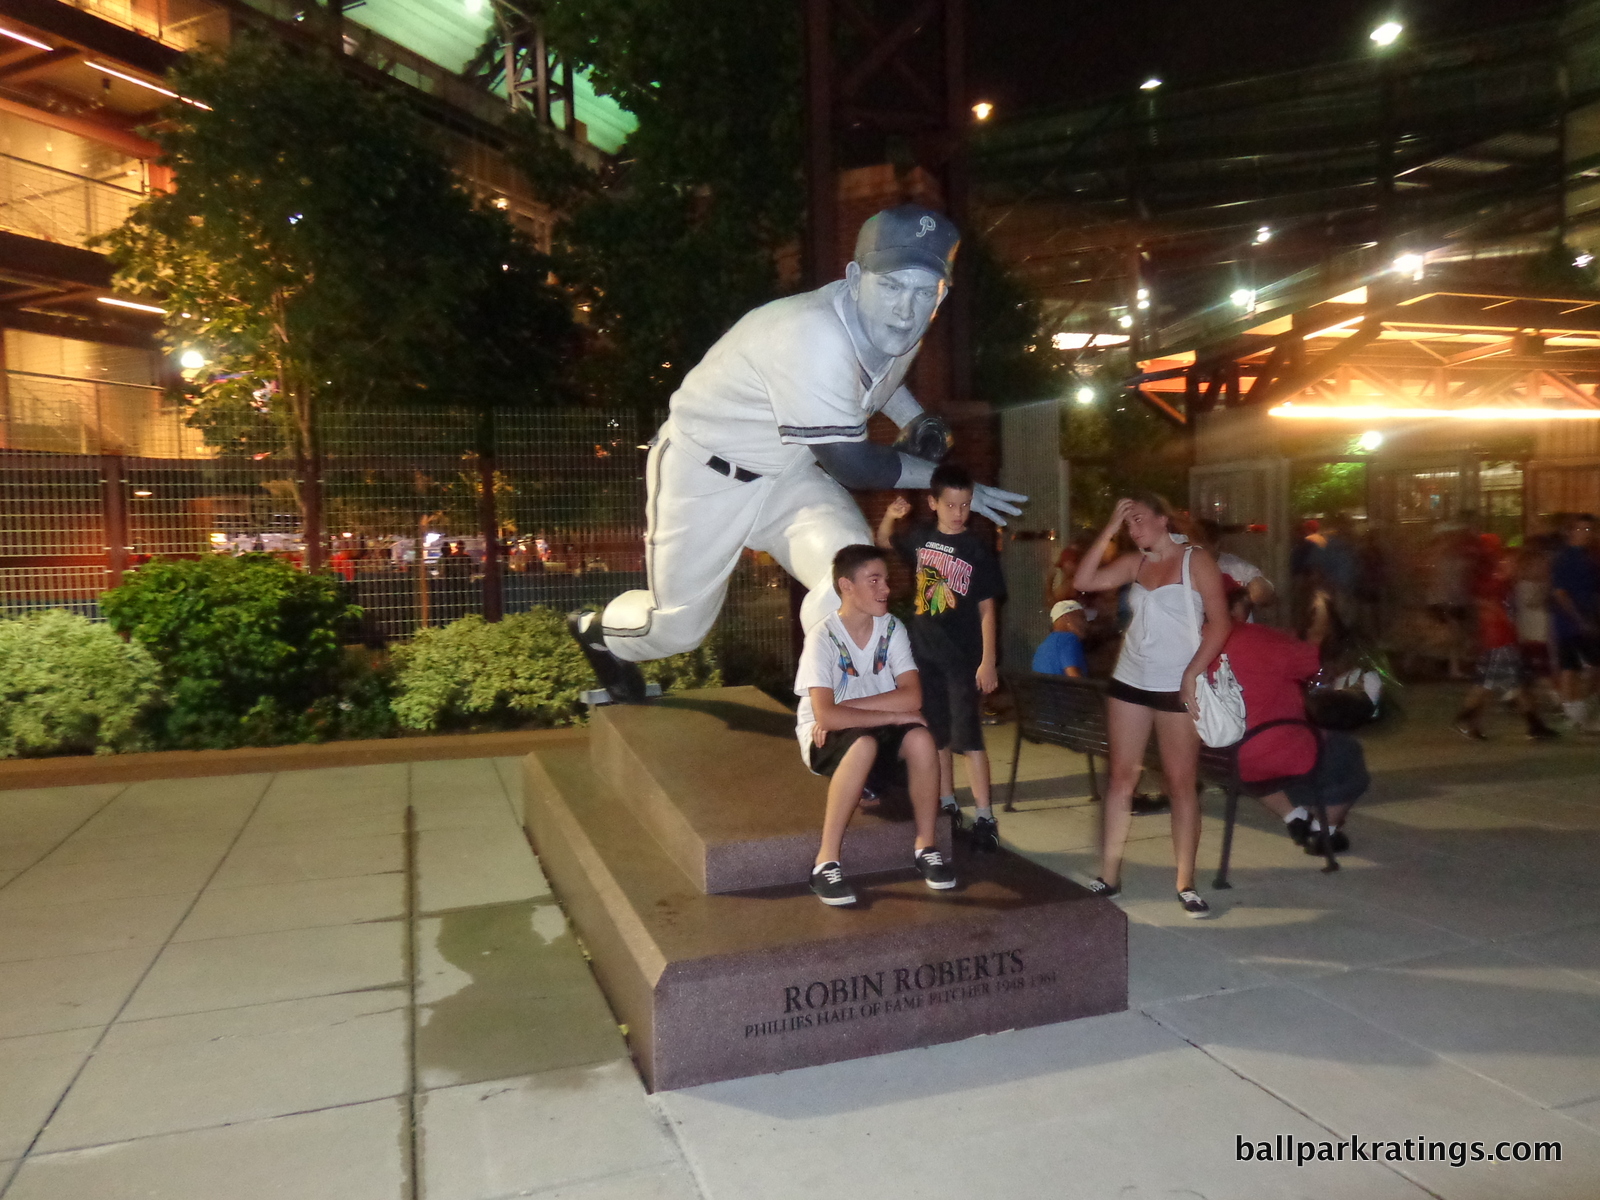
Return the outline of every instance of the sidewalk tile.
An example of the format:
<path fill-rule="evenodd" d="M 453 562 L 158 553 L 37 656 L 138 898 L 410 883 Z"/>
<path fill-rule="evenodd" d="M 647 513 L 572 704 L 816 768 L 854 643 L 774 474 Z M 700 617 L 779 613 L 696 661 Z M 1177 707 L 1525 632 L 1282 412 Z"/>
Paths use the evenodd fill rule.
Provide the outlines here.
<path fill-rule="evenodd" d="M 628 1049 L 558 904 L 529 902 L 458 911 L 419 922 L 417 1062 L 422 1087 L 436 1088 L 626 1058 Z"/>
<path fill-rule="evenodd" d="M 395 1099 L 356 1105 L 28 1158 L 5 1200 L 365 1200 L 401 1200 L 405 1195 L 403 1104 Z"/>
<path fill-rule="evenodd" d="M 148 947 L 152 956 L 163 945 L 191 903 L 191 895 L 184 893 L 26 907 L 5 912 L 0 922 L 0 963 L 58 956 Z"/>
<path fill-rule="evenodd" d="M 1534 965 L 1494 948 L 1477 947 L 1398 965 L 1309 981 L 1306 989 L 1352 1013 L 1552 1107 L 1600 1095 L 1600 983 L 1557 968 Z"/>
<path fill-rule="evenodd" d="M 420 1125 L 423 1195 L 429 1200 L 493 1200 L 615 1175 L 620 1172 L 672 1165 L 676 1158 L 675 1148 L 646 1105 L 643 1088 L 630 1062 L 620 1062 L 432 1091 L 421 1102 Z"/>
<path fill-rule="evenodd" d="M 681 1164 L 668 1167 L 654 1168 L 568 1185 L 537 1193 L 538 1200 L 702 1200 L 702 1195 L 687 1168 Z"/>
<path fill-rule="evenodd" d="M 404 837 L 397 835 L 375 836 L 241 846 L 234 849 L 217 873 L 213 888 L 220 889 L 317 879 L 342 878 L 403 871 L 405 862 Z"/>
<path fill-rule="evenodd" d="M 344 1105 L 402 1094 L 407 1088 L 406 1049 L 408 1015 L 403 995 L 367 992 L 115 1024 L 41 1137 L 36 1153 L 84 1147 Z"/>
<path fill-rule="evenodd" d="M 86 1027 L 102 1027 L 113 1018 L 155 955 L 153 947 L 30 960 L 6 964 L 0 971 L 0 1038 Z"/>
<path fill-rule="evenodd" d="M 43 905 L 61 905 L 90 900 L 108 900 L 182 893 L 192 895 L 202 889 L 222 857 L 220 851 L 187 853 L 100 862 L 55 863 L 46 860 L 17 878 L 0 892 L 0 913 Z"/>
<path fill-rule="evenodd" d="M 1337 881 L 1318 875 L 1315 882 L 1278 882 L 1242 892 L 1204 890 L 1215 915 L 1201 922 L 1189 918 L 1175 901 L 1157 899 L 1128 902 L 1126 909 L 1133 920 L 1157 925 L 1202 946 L 1217 955 L 1281 977 L 1305 977 L 1423 956 L 1472 945 L 1466 938 L 1377 906 L 1354 903 L 1337 892 Z"/>
<path fill-rule="evenodd" d="M 1131 1008 L 1144 1008 L 1163 1001 L 1271 984 L 1274 977 L 1252 966 L 1231 960 L 1214 952 L 1213 948 L 1185 938 L 1171 931 L 1137 921 L 1130 921 L 1128 928 L 1129 958 L 1129 1003 Z"/>
<path fill-rule="evenodd" d="M 1236 1135 L 1259 1128 L 1309 1139 L 1323 1134 L 1314 1123 L 1140 1014 L 1122 1013 L 836 1064 L 658 1094 L 651 1101 L 669 1120 L 708 1197 L 804 1200 L 845 1187 L 854 1196 L 906 1195 L 908 1179 L 922 1200 L 964 1200 L 995 1193 L 1058 1200 L 1208 1196 L 1236 1200 L 1380 1200 L 1426 1200 L 1416 1186 L 1373 1164 L 1284 1165 L 1237 1162 Z"/>
<path fill-rule="evenodd" d="M 260 813 L 245 827 L 236 844 L 239 850 L 252 849 L 266 845 L 404 834 L 405 828 L 405 804 L 398 802 L 386 802 L 381 805 L 365 805 L 358 808 L 340 807 L 336 812 L 288 820 L 262 820 Z"/>
<path fill-rule="evenodd" d="M 170 832 L 137 836 L 88 836 L 80 834 L 69 838 L 51 853 L 46 864 L 51 867 L 67 864 L 96 862 L 105 863 L 128 859 L 193 855 L 199 857 L 209 855 L 218 861 L 233 843 L 236 833 L 230 829 L 206 829 L 187 833 Z"/>
<path fill-rule="evenodd" d="M 361 989 L 402 987 L 405 980 L 404 931 L 400 922 L 378 923 L 282 931 L 167 945 L 122 1017 L 132 1020 L 326 995 Z"/>
<path fill-rule="evenodd" d="M 5 1083 L 0 1089 L 0 1159 L 13 1158 L 24 1153 L 101 1034 L 97 1027 L 16 1038 L 0 1039 L 0 1077 Z M 0 1166 L 0 1182 L 5 1177 Z"/>
<path fill-rule="evenodd" d="M 405 881 L 402 872 L 381 874 L 206 890 L 172 940 L 178 942 L 383 920 L 405 916 Z"/>
<path fill-rule="evenodd" d="M 361 789 L 328 795 L 277 796 L 269 793 L 254 814 L 251 825 L 291 825 L 315 821 L 330 823 L 351 823 L 403 816 L 407 803 L 406 788 Z"/>
<path fill-rule="evenodd" d="M 0 791 L 0 867 L 11 867 L 16 861 L 10 850 L 25 843 L 49 847 L 64 839 L 124 790 L 125 784 L 108 784 L 70 787 Z"/>
<path fill-rule="evenodd" d="M 1309 1115 L 1338 1137 L 1404 1141 L 1406 1137 L 1440 1141 L 1561 1140 L 1564 1146 L 1561 1164 L 1483 1163 L 1455 1169 L 1446 1162 L 1415 1162 L 1395 1165 L 1445 1200 L 1593 1200 L 1600 1171 L 1600 1135 L 1587 1137 L 1580 1126 L 1417 1045 L 1401 1039 L 1297 987 L 1288 985 L 1203 998 L 1156 1008 L 1158 1019 L 1243 1076 Z M 1283 1129 L 1236 1119 L 1240 1136 L 1268 1138 Z"/>
<path fill-rule="evenodd" d="M 419 908 L 424 913 L 526 900 L 548 895 L 550 889 L 521 830 L 509 824 L 503 828 L 426 829 L 418 835 Z"/>
<path fill-rule="evenodd" d="M 238 829 L 250 815 L 269 783 L 271 775 L 257 774 L 173 780 L 159 780 L 133 784 L 83 826 L 82 835 L 93 838 L 191 832 L 202 829 Z"/>
<path fill-rule="evenodd" d="M 1548 965 L 1579 973 L 1600 983 L 1600 922 L 1572 928 L 1507 940 L 1499 944 L 1499 948 L 1515 955 Z"/>
<path fill-rule="evenodd" d="M 361 795 L 397 794 L 404 800 L 409 778 L 409 763 L 387 763 L 277 772 L 265 799 L 267 805 L 294 800 L 320 800 Z"/>

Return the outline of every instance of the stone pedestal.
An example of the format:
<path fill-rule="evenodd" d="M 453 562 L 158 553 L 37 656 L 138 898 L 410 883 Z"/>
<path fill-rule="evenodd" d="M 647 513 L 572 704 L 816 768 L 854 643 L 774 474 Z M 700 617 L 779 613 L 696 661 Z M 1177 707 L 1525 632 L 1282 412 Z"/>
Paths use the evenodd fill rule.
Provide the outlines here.
<path fill-rule="evenodd" d="M 1127 989 L 1126 921 L 1120 909 L 1010 852 L 957 859 L 958 889 L 933 893 L 910 870 L 911 824 L 858 813 L 846 837 L 843 864 L 860 897 L 855 907 L 827 908 L 806 886 L 821 823 L 827 783 L 804 769 L 793 733 L 793 715 L 751 687 L 686 693 L 644 706 L 597 709 L 587 738 L 539 749 L 524 759 L 525 822 L 553 887 L 568 909 L 649 1085 L 667 1089 L 908 1048 L 1124 1009 Z"/>

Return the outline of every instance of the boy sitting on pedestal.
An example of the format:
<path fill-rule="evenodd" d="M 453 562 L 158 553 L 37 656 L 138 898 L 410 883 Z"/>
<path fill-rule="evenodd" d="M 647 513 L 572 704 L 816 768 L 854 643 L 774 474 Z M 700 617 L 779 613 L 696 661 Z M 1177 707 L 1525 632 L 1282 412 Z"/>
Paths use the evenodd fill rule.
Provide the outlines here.
<path fill-rule="evenodd" d="M 888 570 L 881 551 L 869 545 L 847 545 L 834 558 L 832 574 L 842 605 L 808 633 L 795 682 L 799 703 L 797 734 L 804 760 L 814 773 L 831 777 L 821 843 L 811 877 L 812 890 L 827 905 L 849 905 L 857 898 L 843 876 L 840 860 L 844 831 L 869 782 L 879 792 L 898 775 L 907 776 L 916 829 L 913 864 L 929 887 L 940 891 L 955 887 L 955 876 L 935 845 L 939 767 L 937 750 L 921 713 L 921 688 L 905 627 L 888 613 Z"/>

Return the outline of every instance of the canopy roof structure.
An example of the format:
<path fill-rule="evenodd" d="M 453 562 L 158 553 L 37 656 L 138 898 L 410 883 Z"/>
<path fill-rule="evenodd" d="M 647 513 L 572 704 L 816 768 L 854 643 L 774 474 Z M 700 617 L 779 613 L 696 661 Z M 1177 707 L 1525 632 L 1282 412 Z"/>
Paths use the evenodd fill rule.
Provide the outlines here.
<path fill-rule="evenodd" d="M 1217 408 L 1264 407 L 1273 418 L 1373 422 L 1386 419 L 1495 421 L 1600 420 L 1600 293 L 1586 297 L 1448 289 L 1416 281 L 1364 286 L 1255 325 L 1238 336 L 1206 350 L 1177 352 L 1143 361 L 1131 386 L 1178 424 Z"/>

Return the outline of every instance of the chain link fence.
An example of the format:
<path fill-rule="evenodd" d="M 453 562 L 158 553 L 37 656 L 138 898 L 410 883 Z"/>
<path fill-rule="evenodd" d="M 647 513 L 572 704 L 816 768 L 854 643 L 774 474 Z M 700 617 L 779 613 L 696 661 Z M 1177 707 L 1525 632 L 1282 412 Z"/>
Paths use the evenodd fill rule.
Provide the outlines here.
<path fill-rule="evenodd" d="M 540 605 L 568 611 L 643 585 L 643 477 L 647 444 L 657 422 L 652 414 L 575 410 L 499 413 L 485 423 L 473 414 L 417 408 L 333 413 L 321 424 L 324 519 L 329 565 L 365 612 L 363 637 L 374 646 L 408 640 L 418 629 L 485 612 L 484 487 L 491 487 L 501 551 L 500 590 L 502 612 L 512 615 Z M 173 421 L 173 437 L 104 440 L 81 422 L 72 433 L 78 447 L 166 449 L 167 455 L 0 450 L 0 609 L 9 615 L 41 607 L 64 607 L 98 617 L 97 597 L 123 570 L 154 557 L 267 552 L 304 561 L 300 495 L 304 482 L 292 451 L 258 435 L 239 453 L 201 449 L 193 431 Z M 736 572 L 714 640 L 730 681 L 785 687 L 794 669 L 788 576 L 767 557 L 748 552 Z M 11 374 L 12 413 L 29 382 Z"/>

